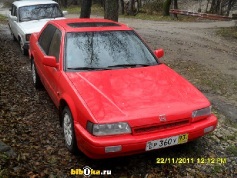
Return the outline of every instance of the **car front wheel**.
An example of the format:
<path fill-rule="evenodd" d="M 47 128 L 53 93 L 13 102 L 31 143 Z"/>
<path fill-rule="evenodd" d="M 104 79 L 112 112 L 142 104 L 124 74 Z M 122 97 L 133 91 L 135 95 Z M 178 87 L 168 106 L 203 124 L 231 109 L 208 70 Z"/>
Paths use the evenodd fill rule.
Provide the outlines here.
<path fill-rule="evenodd" d="M 13 41 L 17 41 L 17 40 L 13 33 L 11 31 L 11 34 Z"/>
<path fill-rule="evenodd" d="M 20 38 L 20 48 L 23 55 L 27 55 L 28 54 L 28 50 L 24 48 L 24 44 L 22 40 Z"/>
<path fill-rule="evenodd" d="M 32 60 L 31 65 L 32 77 L 33 83 L 36 89 L 38 89 L 42 87 L 42 84 L 36 69 L 34 62 L 34 60 Z"/>
<path fill-rule="evenodd" d="M 63 125 L 63 130 L 65 142 L 66 146 L 70 152 L 75 154 L 76 153 L 78 152 L 78 149 L 75 136 L 74 127 L 73 118 L 70 110 L 67 106 L 63 109 L 62 113 Z"/>

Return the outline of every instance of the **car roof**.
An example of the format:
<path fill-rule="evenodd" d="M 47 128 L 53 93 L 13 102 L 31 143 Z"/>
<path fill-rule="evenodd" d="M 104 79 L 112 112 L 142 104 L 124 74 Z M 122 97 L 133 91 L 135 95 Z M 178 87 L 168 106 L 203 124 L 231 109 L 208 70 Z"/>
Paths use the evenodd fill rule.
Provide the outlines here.
<path fill-rule="evenodd" d="M 56 1 L 48 0 L 43 0 L 39 1 L 41 0 L 36 1 L 24 0 L 22 1 L 14 1 L 13 4 L 18 7 L 27 6 L 41 4 L 59 4 L 55 2 Z"/>
<path fill-rule="evenodd" d="M 58 26 L 66 32 L 77 32 L 96 31 L 101 31 L 126 30 L 132 30 L 131 28 L 124 24 L 109 20 L 100 18 L 66 18 L 68 19 L 64 19 L 52 20 L 49 22 Z"/>

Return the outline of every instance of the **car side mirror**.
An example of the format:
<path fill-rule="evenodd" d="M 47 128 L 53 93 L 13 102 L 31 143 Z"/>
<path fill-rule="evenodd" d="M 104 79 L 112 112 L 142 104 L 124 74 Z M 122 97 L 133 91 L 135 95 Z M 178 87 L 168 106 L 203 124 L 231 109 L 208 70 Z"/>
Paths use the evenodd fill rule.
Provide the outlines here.
<path fill-rule="evenodd" d="M 62 11 L 62 12 L 64 16 L 68 14 L 68 11 Z"/>
<path fill-rule="evenodd" d="M 43 60 L 43 64 L 46 66 L 58 68 L 58 64 L 57 64 L 55 56 L 44 56 Z"/>
<path fill-rule="evenodd" d="M 154 51 L 155 54 L 157 58 L 160 58 L 164 56 L 164 50 L 162 49 L 158 49 Z"/>
<path fill-rule="evenodd" d="M 11 16 L 11 18 L 13 21 L 17 21 L 17 17 L 15 16 Z"/>

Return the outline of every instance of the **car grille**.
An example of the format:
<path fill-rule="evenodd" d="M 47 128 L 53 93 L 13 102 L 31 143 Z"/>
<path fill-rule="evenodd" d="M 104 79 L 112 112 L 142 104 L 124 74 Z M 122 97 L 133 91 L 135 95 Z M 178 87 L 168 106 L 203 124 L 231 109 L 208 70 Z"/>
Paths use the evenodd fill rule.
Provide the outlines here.
<path fill-rule="evenodd" d="M 175 122 L 163 124 L 161 125 L 162 124 L 156 125 L 151 125 L 143 127 L 137 127 L 133 128 L 133 134 L 135 135 L 144 133 L 149 132 L 155 132 L 164 130 L 169 129 L 171 129 L 186 125 L 189 123 L 189 119 L 185 119 L 187 120 L 183 120 Z"/>

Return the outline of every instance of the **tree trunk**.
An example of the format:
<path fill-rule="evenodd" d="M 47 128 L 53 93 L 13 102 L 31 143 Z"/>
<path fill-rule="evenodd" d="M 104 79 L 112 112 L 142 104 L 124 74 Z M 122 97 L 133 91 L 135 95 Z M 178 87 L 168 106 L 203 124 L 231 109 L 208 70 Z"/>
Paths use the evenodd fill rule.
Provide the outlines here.
<path fill-rule="evenodd" d="M 90 18 L 91 10 L 92 0 L 82 0 L 81 9 L 80 18 Z"/>
<path fill-rule="evenodd" d="M 211 10 L 211 13 L 216 14 L 220 14 L 221 12 L 220 4 L 220 0 L 212 0 L 211 8 L 210 12 Z"/>
<path fill-rule="evenodd" d="M 212 0 L 210 11 L 211 13 L 215 13 L 216 0 Z"/>
<path fill-rule="evenodd" d="M 211 0 L 207 0 L 207 3 L 205 12 L 207 13 L 208 12 L 208 8 L 210 1 Z"/>
<path fill-rule="evenodd" d="M 138 8 L 141 8 L 142 6 L 142 1 L 140 0 L 138 0 Z"/>
<path fill-rule="evenodd" d="M 73 0 L 72 3 L 74 5 L 78 5 L 78 1 L 77 0 Z"/>
<path fill-rule="evenodd" d="M 63 0 L 63 7 L 66 8 L 67 8 L 68 4 L 68 0 Z"/>
<path fill-rule="evenodd" d="M 123 15 L 124 15 L 125 12 L 124 7 L 124 0 L 119 0 L 119 13 Z"/>
<path fill-rule="evenodd" d="M 225 15 L 229 16 L 229 13 L 231 9 L 235 2 L 233 1 L 235 0 L 229 0 L 227 10 L 227 14 Z"/>
<path fill-rule="evenodd" d="M 105 8 L 104 17 L 105 19 L 109 19 L 114 21 L 118 21 L 118 9 L 119 7 L 118 0 L 105 0 Z"/>
<path fill-rule="evenodd" d="M 178 0 L 173 0 L 174 2 L 174 9 L 178 9 Z M 176 19 L 178 19 L 178 15 L 177 14 L 173 14 Z"/>
<path fill-rule="evenodd" d="M 221 6 L 220 2 L 221 4 L 220 0 L 217 0 L 217 2 L 216 6 L 217 4 L 216 9 L 216 13 L 220 15 L 221 15 Z"/>
<path fill-rule="evenodd" d="M 169 16 L 170 15 L 169 10 L 170 10 L 171 0 L 165 0 L 164 4 L 163 5 L 163 16 Z"/>
<path fill-rule="evenodd" d="M 134 15 L 134 11 L 133 7 L 134 7 L 135 0 L 129 0 L 128 14 L 129 15 Z"/>
<path fill-rule="evenodd" d="M 65 3 L 64 0 L 57 0 L 56 3 L 57 1 L 60 7 L 64 7 Z"/>
<path fill-rule="evenodd" d="M 104 0 L 102 0 L 100 1 L 101 7 L 104 7 L 104 2 L 105 4 Z"/>

